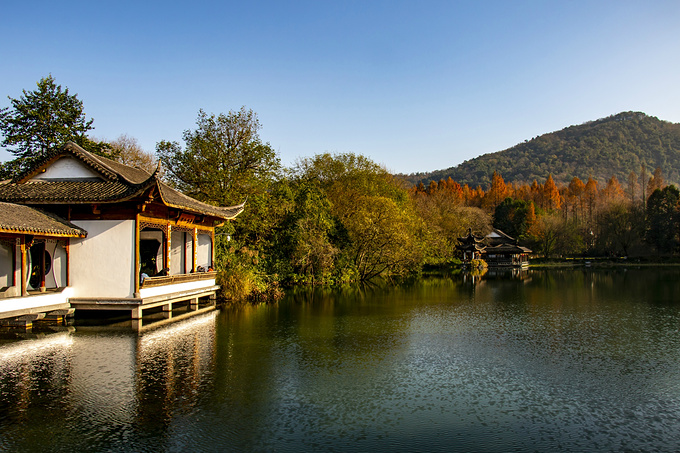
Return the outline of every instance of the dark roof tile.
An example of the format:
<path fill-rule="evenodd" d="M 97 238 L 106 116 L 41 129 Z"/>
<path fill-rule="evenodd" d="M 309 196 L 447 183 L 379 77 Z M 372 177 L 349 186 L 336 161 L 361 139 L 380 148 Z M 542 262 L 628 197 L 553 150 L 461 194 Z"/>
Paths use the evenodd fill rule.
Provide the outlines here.
<path fill-rule="evenodd" d="M 8 203 L 0 202 L 0 232 L 54 236 L 79 237 L 86 237 L 87 232 L 79 227 L 50 213 L 32 207 Z"/>

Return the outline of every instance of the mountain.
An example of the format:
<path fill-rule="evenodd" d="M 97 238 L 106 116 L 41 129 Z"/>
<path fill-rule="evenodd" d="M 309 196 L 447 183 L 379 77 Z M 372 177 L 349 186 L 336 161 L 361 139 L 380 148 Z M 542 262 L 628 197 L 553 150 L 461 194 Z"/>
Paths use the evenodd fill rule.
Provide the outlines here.
<path fill-rule="evenodd" d="M 585 182 L 590 175 L 602 184 L 615 175 L 623 186 L 631 171 L 639 175 L 643 162 L 650 175 L 657 166 L 661 168 L 666 182 L 677 184 L 680 179 L 680 124 L 664 121 L 640 112 L 625 112 L 539 136 L 502 151 L 486 154 L 464 162 L 457 166 L 442 170 L 405 176 L 407 180 L 413 183 L 436 181 L 450 177 L 456 182 L 474 187 L 480 185 L 484 188 L 489 187 L 493 171 L 499 172 L 506 182 L 544 182 L 550 173 L 558 184 L 568 184 L 575 175 Z"/>

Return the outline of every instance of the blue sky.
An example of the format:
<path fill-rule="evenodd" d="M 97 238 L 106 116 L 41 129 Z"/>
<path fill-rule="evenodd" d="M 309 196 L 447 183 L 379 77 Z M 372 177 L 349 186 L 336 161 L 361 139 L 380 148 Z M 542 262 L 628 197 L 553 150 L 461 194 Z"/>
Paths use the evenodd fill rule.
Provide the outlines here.
<path fill-rule="evenodd" d="M 259 135 L 276 149 L 285 165 L 292 165 L 296 159 L 324 152 L 352 152 L 365 155 L 392 171 L 406 173 L 447 168 L 485 153 L 498 151 L 544 133 L 629 110 L 641 111 L 667 121 L 680 122 L 680 1 L 347 1 L 95 2 L 23 1 L 3 4 L 0 26 L 4 34 L 0 43 L 0 108 L 9 106 L 8 96 L 19 97 L 22 89 L 32 90 L 39 79 L 49 74 L 84 102 L 86 115 L 94 119 L 94 137 L 111 140 L 124 133 L 136 138 L 145 150 L 153 151 L 158 140 L 181 140 L 182 131 L 194 127 L 199 108 L 213 114 L 238 109 L 243 105 L 257 112 L 263 127 Z"/>

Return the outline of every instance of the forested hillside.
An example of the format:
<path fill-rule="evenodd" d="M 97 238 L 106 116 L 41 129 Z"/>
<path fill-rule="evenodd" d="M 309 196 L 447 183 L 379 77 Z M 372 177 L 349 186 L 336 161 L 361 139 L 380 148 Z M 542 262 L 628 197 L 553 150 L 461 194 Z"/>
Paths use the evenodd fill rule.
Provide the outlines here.
<path fill-rule="evenodd" d="M 458 183 L 488 188 L 494 171 L 500 173 L 507 182 L 522 182 L 543 181 L 550 173 L 557 184 L 568 184 L 574 176 L 586 180 L 590 177 L 603 184 L 614 175 L 619 181 L 625 181 L 631 172 L 639 173 L 642 163 L 650 170 L 660 167 L 668 182 L 677 184 L 680 180 L 680 124 L 663 121 L 640 112 L 626 112 L 542 135 L 505 150 L 480 156 L 444 170 L 409 175 L 407 179 L 413 183 L 445 180 L 450 177 Z"/>

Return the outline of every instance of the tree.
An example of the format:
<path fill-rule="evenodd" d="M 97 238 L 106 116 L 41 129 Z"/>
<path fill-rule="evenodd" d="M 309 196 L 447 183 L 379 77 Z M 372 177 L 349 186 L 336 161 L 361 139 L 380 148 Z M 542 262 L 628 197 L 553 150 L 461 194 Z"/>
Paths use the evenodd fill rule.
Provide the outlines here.
<path fill-rule="evenodd" d="M 559 210 L 562 204 L 562 199 L 553 179 L 550 173 L 543 187 L 543 192 L 544 208 L 548 210 Z"/>
<path fill-rule="evenodd" d="M 68 89 L 56 84 L 54 78 L 50 75 L 37 81 L 37 91 L 23 91 L 23 95 L 16 99 L 9 97 L 12 106 L 0 110 L 0 129 L 3 135 L 2 145 L 15 155 L 18 163 L 17 168 L 23 170 L 30 166 L 34 161 L 45 156 L 53 149 L 62 145 L 68 141 L 73 141 L 85 149 L 98 154 L 107 155 L 106 145 L 91 140 L 84 134 L 93 129 L 93 119 L 86 119 L 82 101 L 77 98 L 77 94 L 71 95 Z"/>
<path fill-rule="evenodd" d="M 492 176 L 492 180 L 490 190 L 485 195 L 483 201 L 483 207 L 493 211 L 499 204 L 509 196 L 509 192 L 508 188 L 500 174 L 494 171 Z"/>
<path fill-rule="evenodd" d="M 208 114 L 201 109 L 198 114 L 196 130 L 185 130 L 183 134 L 184 149 L 176 142 L 162 141 L 157 144 L 157 153 L 167 171 L 167 178 L 180 190 L 198 199 L 223 206 L 237 204 L 247 197 L 262 191 L 263 187 L 280 169 L 280 162 L 275 152 L 268 143 L 262 143 L 258 134 L 261 126 L 256 113 L 243 107 L 238 111 L 230 111 L 226 114 Z"/>
<path fill-rule="evenodd" d="M 604 200 L 606 204 L 616 203 L 620 203 L 624 200 L 625 196 L 623 189 L 615 176 L 612 176 L 608 181 L 606 186 L 603 190 Z"/>
<path fill-rule="evenodd" d="M 230 111 L 226 114 L 209 114 L 199 110 L 196 130 L 185 130 L 183 134 L 184 148 L 178 142 L 160 141 L 156 147 L 157 153 L 166 171 L 164 177 L 179 190 L 201 201 L 222 206 L 236 205 L 248 199 L 248 207 L 239 218 L 237 235 L 254 247 L 258 247 L 265 242 L 283 213 L 279 212 L 280 204 L 271 200 L 276 194 L 269 189 L 279 176 L 281 165 L 278 157 L 270 145 L 261 141 L 258 132 L 261 127 L 255 111 L 243 107 L 238 111 Z"/>
<path fill-rule="evenodd" d="M 584 204 L 584 196 L 586 185 L 578 177 L 574 177 L 569 184 L 567 192 L 567 199 L 572 205 L 572 210 L 573 216 L 576 220 L 577 223 L 583 220 Z"/>
<path fill-rule="evenodd" d="M 416 217 L 409 193 L 403 185 L 382 167 L 363 156 L 348 153 L 336 155 L 325 153 L 309 158 L 300 159 L 292 172 L 292 177 L 301 187 L 316 184 L 330 203 L 330 212 L 334 220 L 335 237 L 328 237 L 339 251 L 336 257 L 338 271 L 345 274 L 353 274 L 353 278 L 367 280 L 381 274 L 397 275 L 419 269 L 421 263 L 420 246 L 417 240 L 423 223 Z"/>
<path fill-rule="evenodd" d="M 404 275 L 420 267 L 421 260 L 413 232 L 416 227 L 417 221 L 410 213 L 400 209 L 396 202 L 390 198 L 378 196 L 364 196 L 355 200 L 355 208 L 353 213 L 347 217 L 344 223 L 347 229 L 351 243 L 348 248 L 350 257 L 358 274 L 359 280 L 364 281 L 383 274 L 398 275 Z"/>
<path fill-rule="evenodd" d="M 316 184 L 305 181 L 296 181 L 293 190 L 295 191 L 294 204 L 283 223 L 276 246 L 277 250 L 272 251 L 280 261 L 288 261 L 292 270 L 300 274 L 311 277 L 311 282 L 315 283 L 317 279 L 323 280 L 334 267 L 336 256 L 340 250 L 332 243 L 332 237 L 336 235 L 336 222 L 331 213 L 330 203 L 321 189 Z"/>
<path fill-rule="evenodd" d="M 649 181 L 648 186 L 648 193 L 651 195 L 657 189 L 662 189 L 665 187 L 665 183 L 661 168 L 657 167 Z"/>
<path fill-rule="evenodd" d="M 579 234 L 575 222 L 566 222 L 558 216 L 554 214 L 547 214 L 538 218 L 537 222 L 531 228 L 530 233 L 536 241 L 535 246 L 538 252 L 542 253 L 544 257 L 548 258 L 554 255 L 565 255 L 569 254 L 580 253 L 584 247 L 584 243 L 582 238 Z"/>
<path fill-rule="evenodd" d="M 109 142 L 109 148 L 113 156 L 115 156 L 116 160 L 126 165 L 136 167 L 144 170 L 150 173 L 154 172 L 156 168 L 156 164 L 154 155 L 143 150 L 139 145 L 136 139 L 125 134 L 121 134 L 116 140 Z"/>
<path fill-rule="evenodd" d="M 637 175 L 632 170 L 629 174 L 628 178 L 627 193 L 629 200 L 631 204 L 635 202 L 635 196 L 637 189 L 639 185 Z"/>
<path fill-rule="evenodd" d="M 480 208 L 460 206 L 461 198 L 446 191 L 440 190 L 434 194 L 418 193 L 412 195 L 416 212 L 423 221 L 424 229 L 421 240 L 425 259 L 428 264 L 438 265 L 451 262 L 455 258 L 456 252 L 455 247 L 458 243 L 457 238 L 466 234 L 468 228 L 472 228 L 476 232 L 481 232 L 485 234 L 491 230 L 490 219 L 488 214 Z M 462 198 L 464 189 L 460 190 Z"/>
<path fill-rule="evenodd" d="M 678 244 L 678 204 L 680 200 L 680 193 L 675 186 L 671 185 L 660 189 L 656 188 L 649 197 L 647 204 L 647 212 L 648 226 L 646 238 L 649 243 L 653 244 L 660 253 L 673 253 Z"/>
<path fill-rule="evenodd" d="M 496 207 L 494 214 L 494 227 L 517 239 L 523 239 L 528 233 L 536 219 L 533 207 L 533 203 L 528 201 L 506 198 L 503 202 Z"/>
<path fill-rule="evenodd" d="M 609 254 L 620 254 L 627 256 L 633 246 L 641 242 L 644 231 L 640 218 L 642 217 L 638 207 L 627 203 L 613 203 L 605 207 L 600 217 L 598 231 L 597 244 L 600 251 Z"/>
<path fill-rule="evenodd" d="M 596 205 L 598 192 L 597 183 L 592 177 L 589 177 L 584 189 L 584 196 L 586 204 L 588 211 L 588 222 L 592 228 L 593 218 L 593 213 L 594 215 Z"/>

